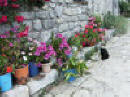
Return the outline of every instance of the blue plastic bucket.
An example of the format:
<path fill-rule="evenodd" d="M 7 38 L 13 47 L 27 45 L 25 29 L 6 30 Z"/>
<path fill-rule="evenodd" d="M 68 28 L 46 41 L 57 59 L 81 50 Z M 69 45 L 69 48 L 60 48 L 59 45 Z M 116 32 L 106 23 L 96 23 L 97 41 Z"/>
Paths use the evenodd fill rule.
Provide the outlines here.
<path fill-rule="evenodd" d="M 12 84 L 11 73 L 7 73 L 1 76 L 0 77 L 0 91 L 3 92 L 10 90 L 12 88 Z"/>
<path fill-rule="evenodd" d="M 32 77 L 37 76 L 39 73 L 38 67 L 36 66 L 34 62 L 29 62 L 29 76 Z"/>
<path fill-rule="evenodd" d="M 70 72 L 76 74 L 77 73 L 76 69 L 70 69 L 65 71 L 64 70 L 63 74 Z M 71 82 L 72 82 L 76 80 L 76 77 L 72 76 L 66 81 Z"/>

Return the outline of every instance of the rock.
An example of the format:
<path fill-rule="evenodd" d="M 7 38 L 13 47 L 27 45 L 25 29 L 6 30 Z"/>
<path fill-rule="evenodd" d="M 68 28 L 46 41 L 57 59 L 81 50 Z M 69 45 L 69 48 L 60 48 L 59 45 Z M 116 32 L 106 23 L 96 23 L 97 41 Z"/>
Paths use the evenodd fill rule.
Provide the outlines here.
<path fill-rule="evenodd" d="M 74 16 L 72 15 L 77 15 L 81 14 L 81 10 L 79 6 L 78 8 L 73 9 L 75 8 L 64 8 L 63 12 L 65 15 Z"/>
<path fill-rule="evenodd" d="M 35 13 L 33 12 L 20 12 L 20 15 L 24 16 L 25 19 L 34 19 L 35 17 Z"/>
<path fill-rule="evenodd" d="M 49 3 L 50 5 L 50 7 L 54 8 L 56 6 L 55 3 Z"/>
<path fill-rule="evenodd" d="M 54 28 L 56 23 L 56 21 L 54 20 L 43 20 L 42 23 L 44 28 L 47 29 Z"/>
<path fill-rule="evenodd" d="M 55 97 L 71 97 L 71 95 L 61 94 L 57 94 L 59 95 L 55 95 Z"/>
<path fill-rule="evenodd" d="M 16 86 L 11 90 L 1 94 L 0 97 L 29 97 L 29 90 L 27 86 L 19 85 L 20 86 Z"/>
<path fill-rule="evenodd" d="M 49 11 L 39 11 L 41 12 L 36 12 L 36 18 L 43 19 L 48 19 L 49 17 Z"/>
<path fill-rule="evenodd" d="M 41 32 L 41 41 L 43 42 L 47 42 L 49 39 L 51 35 L 51 32 L 47 31 L 43 32 Z"/>
<path fill-rule="evenodd" d="M 66 23 L 59 25 L 59 32 L 63 32 L 68 30 L 66 29 L 69 29 L 68 24 Z"/>
<path fill-rule="evenodd" d="M 56 6 L 55 9 L 56 15 L 59 17 L 63 16 L 62 15 L 63 7 L 61 6 Z"/>
<path fill-rule="evenodd" d="M 91 97 L 89 91 L 87 90 L 77 90 L 73 96 L 74 97 Z"/>
<path fill-rule="evenodd" d="M 33 29 L 37 31 L 41 31 L 42 27 L 41 20 L 39 19 L 35 20 L 33 20 Z"/>
<path fill-rule="evenodd" d="M 80 15 L 78 16 L 80 21 L 87 21 L 88 20 L 88 16 L 86 15 Z"/>

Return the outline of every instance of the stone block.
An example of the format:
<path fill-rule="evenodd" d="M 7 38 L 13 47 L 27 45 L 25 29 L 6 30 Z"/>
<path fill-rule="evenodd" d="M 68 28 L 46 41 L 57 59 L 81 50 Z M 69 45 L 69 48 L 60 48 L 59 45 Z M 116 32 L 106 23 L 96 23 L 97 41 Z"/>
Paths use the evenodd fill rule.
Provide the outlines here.
<path fill-rule="evenodd" d="M 59 17 L 63 16 L 62 15 L 63 7 L 61 6 L 56 6 L 55 9 L 56 15 Z"/>
<path fill-rule="evenodd" d="M 39 19 L 35 20 L 33 20 L 33 29 L 37 31 L 41 31 L 42 27 L 41 20 Z"/>
<path fill-rule="evenodd" d="M 0 25 L 0 34 L 6 32 L 10 30 L 11 26 L 7 24 L 2 24 L 4 25 Z"/>
<path fill-rule="evenodd" d="M 35 13 L 33 12 L 20 12 L 20 15 L 24 16 L 25 19 L 34 19 L 35 17 Z"/>
<path fill-rule="evenodd" d="M 50 73 L 46 73 L 45 75 L 46 76 L 40 79 L 42 80 L 35 81 L 37 80 L 33 80 L 27 83 L 28 88 L 29 86 L 29 91 L 30 95 L 32 95 L 39 91 L 41 89 L 45 87 L 55 81 L 58 77 L 58 72 L 54 69 L 52 69 Z M 22 97 L 24 97 L 23 95 Z M 24 93 L 24 92 L 23 91 L 23 93 Z"/>
<path fill-rule="evenodd" d="M 63 12 L 65 15 L 74 16 L 72 15 L 77 15 L 81 14 L 81 8 L 79 7 L 75 8 L 64 8 Z"/>
<path fill-rule="evenodd" d="M 47 42 L 49 39 L 51 35 L 51 32 L 49 31 L 43 31 L 45 32 L 41 32 L 41 41 L 43 42 Z"/>
<path fill-rule="evenodd" d="M 41 12 L 36 12 L 36 18 L 42 19 L 46 19 L 49 18 L 49 12 L 47 11 L 39 11 Z"/>
<path fill-rule="evenodd" d="M 88 20 L 88 16 L 86 15 L 79 15 L 78 17 L 80 21 L 87 21 Z"/>
<path fill-rule="evenodd" d="M 44 28 L 46 29 L 50 29 L 55 27 L 56 21 L 54 20 L 43 20 L 42 23 Z"/>
<path fill-rule="evenodd" d="M 69 28 L 68 24 L 66 23 L 64 24 L 59 25 L 59 32 L 63 32 L 68 30 Z"/>
<path fill-rule="evenodd" d="M 2 93 L 0 97 L 29 97 L 29 91 L 27 86 L 21 85 L 17 85 L 19 86 L 16 86 L 11 90 L 4 93 Z"/>
<path fill-rule="evenodd" d="M 70 22 L 69 25 L 69 29 L 73 29 L 75 26 L 74 22 Z"/>

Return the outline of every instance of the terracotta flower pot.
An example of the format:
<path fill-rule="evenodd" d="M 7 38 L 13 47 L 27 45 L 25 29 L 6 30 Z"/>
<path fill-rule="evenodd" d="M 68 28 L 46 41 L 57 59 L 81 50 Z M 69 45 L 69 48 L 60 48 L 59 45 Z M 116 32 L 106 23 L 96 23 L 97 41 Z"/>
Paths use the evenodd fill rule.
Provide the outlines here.
<path fill-rule="evenodd" d="M 45 63 L 47 64 L 42 64 L 42 72 L 47 73 L 49 73 L 51 69 L 51 63 Z"/>
<path fill-rule="evenodd" d="M 17 84 L 22 85 L 26 84 L 28 77 L 28 73 L 29 75 L 28 70 L 28 65 L 25 67 L 20 69 L 16 69 L 15 71 L 15 75 L 14 75 L 16 79 Z"/>

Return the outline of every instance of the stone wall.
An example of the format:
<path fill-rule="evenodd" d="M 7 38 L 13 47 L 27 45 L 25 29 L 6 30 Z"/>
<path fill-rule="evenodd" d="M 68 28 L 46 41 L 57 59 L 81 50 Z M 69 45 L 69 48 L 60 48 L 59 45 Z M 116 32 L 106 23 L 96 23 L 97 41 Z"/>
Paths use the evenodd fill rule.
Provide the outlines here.
<path fill-rule="evenodd" d="M 23 10 L 25 11 L 20 12 L 20 14 L 24 16 L 26 20 L 23 23 L 29 25 L 30 29 L 29 33 L 29 37 L 35 38 L 39 40 L 40 41 L 47 41 L 49 38 L 52 32 L 56 33 L 61 32 L 59 33 L 63 33 L 64 36 L 69 37 L 74 33 L 79 31 L 84 29 L 80 29 L 83 28 L 84 28 L 85 24 L 87 23 L 88 17 L 95 13 L 103 15 L 104 14 L 108 11 L 114 12 L 113 7 L 113 0 L 88 0 L 88 5 L 75 2 L 73 1 L 75 0 L 50 0 L 50 2 L 46 2 L 45 6 L 40 9 L 36 8 L 33 9 L 35 10 L 29 11 Z M 8 25 L 3 25 L 0 27 L 0 31 L 4 31 L 9 29 L 11 27 Z M 115 0 L 117 1 L 119 0 Z M 118 9 L 117 7 L 116 9 Z M 117 12 L 118 14 L 118 11 Z"/>

